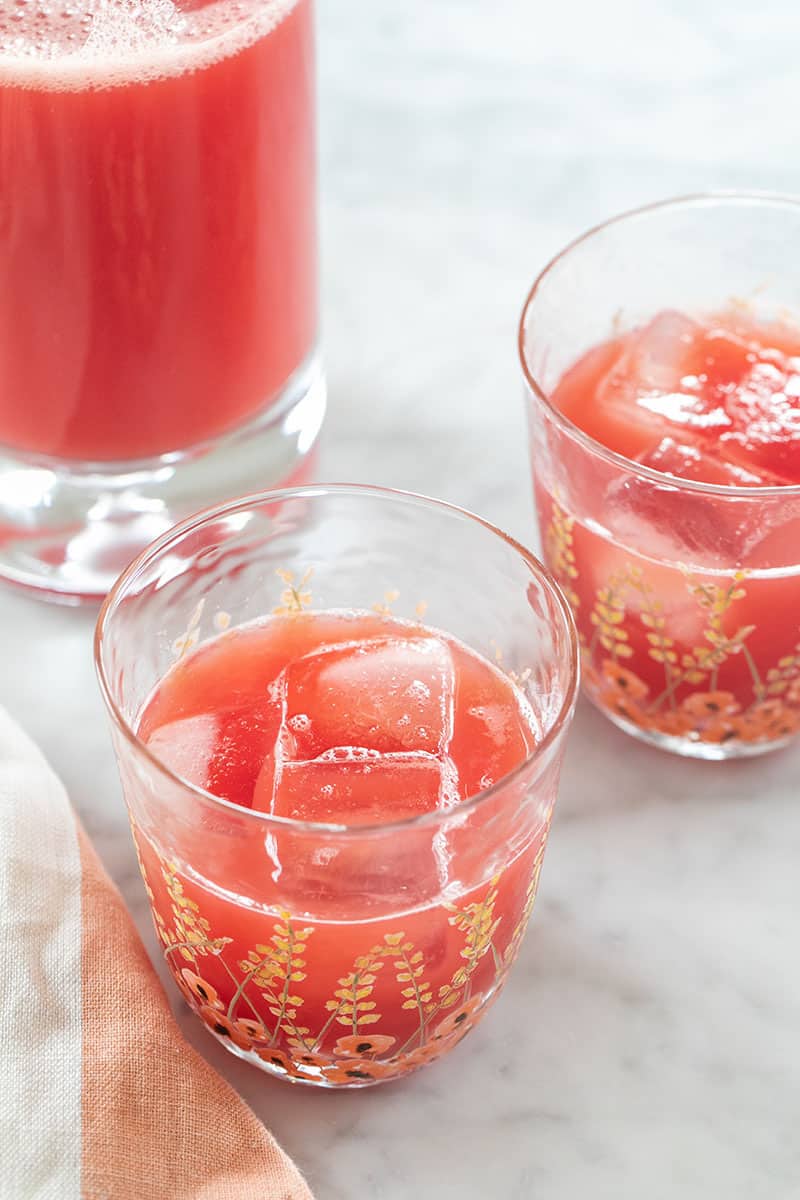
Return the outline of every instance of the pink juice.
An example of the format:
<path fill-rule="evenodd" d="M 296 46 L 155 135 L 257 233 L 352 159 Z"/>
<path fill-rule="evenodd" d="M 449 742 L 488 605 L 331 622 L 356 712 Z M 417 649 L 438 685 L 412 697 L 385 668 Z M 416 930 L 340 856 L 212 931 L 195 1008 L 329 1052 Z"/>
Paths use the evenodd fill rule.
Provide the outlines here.
<path fill-rule="evenodd" d="M 640 482 L 633 472 L 601 473 L 582 485 L 588 498 L 581 519 L 575 519 L 556 491 L 537 481 L 537 502 L 546 556 L 572 601 L 583 645 L 584 683 L 591 697 L 617 719 L 659 737 L 686 738 L 709 745 L 739 745 L 743 752 L 781 742 L 800 731 L 800 499 L 790 489 L 800 484 L 800 328 L 760 323 L 746 313 L 734 310 L 701 318 L 665 310 L 641 326 L 591 348 L 564 373 L 553 393 L 553 403 L 579 428 L 610 450 L 665 475 L 662 483 Z M 681 486 L 682 480 L 739 489 L 742 502 Z M 787 495 L 759 503 L 754 488 L 784 488 Z M 578 478 L 586 458 L 578 453 L 568 469 Z"/>
<path fill-rule="evenodd" d="M 168 0 L 79 0 L 67 5 L 32 0 L 0 7 L 0 405 L 0 445 L 14 451 L 101 462 L 143 459 L 208 441 L 254 415 L 276 395 L 313 349 L 317 329 L 313 90 L 313 16 L 311 0 L 228 0 L 175 4 Z"/>
<path fill-rule="evenodd" d="M 233 804 L 295 821 L 333 822 L 352 827 L 354 839 L 328 843 L 324 831 L 304 838 L 272 823 L 235 848 L 228 863 L 215 853 L 213 887 L 203 882 L 203 837 L 176 826 L 155 831 L 162 845 L 174 836 L 181 861 L 166 860 L 143 830 L 134 831 L 164 953 L 185 997 L 216 1036 L 283 1075 L 333 1084 L 367 1083 L 398 1075 L 442 1054 L 471 1027 L 497 992 L 517 951 L 532 906 L 549 822 L 547 815 L 521 844 L 514 846 L 515 803 L 501 821 L 495 808 L 477 842 L 454 828 L 395 828 L 380 844 L 356 836 L 365 827 L 456 811 L 466 800 L 502 779 L 531 754 L 539 736 L 536 716 L 515 683 L 463 644 L 432 629 L 375 613 L 317 613 L 269 619 L 215 638 L 185 656 L 163 679 L 142 712 L 138 733 L 155 755 L 185 778 Z M 482 856 L 502 861 L 488 880 L 469 885 L 477 845 Z M 242 892 L 260 897 L 258 906 L 241 899 Z"/>
<path fill-rule="evenodd" d="M 603 445 L 638 462 L 677 477 L 710 483 L 746 487 L 800 485 L 800 329 L 784 325 L 759 326 L 751 317 L 732 311 L 697 321 L 677 312 L 662 312 L 645 327 L 618 336 L 592 349 L 564 375 L 552 397 L 564 414 Z"/>

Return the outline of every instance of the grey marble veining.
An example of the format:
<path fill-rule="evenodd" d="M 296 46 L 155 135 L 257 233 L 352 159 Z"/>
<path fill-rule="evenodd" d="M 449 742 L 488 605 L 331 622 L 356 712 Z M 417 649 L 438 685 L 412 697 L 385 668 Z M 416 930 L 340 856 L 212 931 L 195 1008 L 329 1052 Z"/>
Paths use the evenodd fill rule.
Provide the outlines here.
<path fill-rule="evenodd" d="M 320 476 L 415 488 L 468 504 L 529 542 L 534 538 L 515 342 L 517 311 L 536 269 L 571 236 L 615 211 L 667 195 L 717 186 L 800 191 L 796 67 L 800 14 L 793 1 L 562 0 L 412 1 L 320 0 L 325 332 L 332 400 Z M 304 1168 L 321 1200 L 711 1200 L 792 1200 L 800 1195 L 800 961 L 796 926 L 800 909 L 800 748 L 738 766 L 683 763 L 635 745 L 584 706 L 576 719 L 534 921 L 506 993 L 487 1020 L 449 1060 L 393 1087 L 348 1095 L 318 1094 L 273 1082 L 228 1057 L 180 1012 L 186 1034 L 234 1083 Z M 0 594 L 0 698 L 38 740 L 65 780 L 96 845 L 155 953 L 90 662 L 91 618 Z"/>

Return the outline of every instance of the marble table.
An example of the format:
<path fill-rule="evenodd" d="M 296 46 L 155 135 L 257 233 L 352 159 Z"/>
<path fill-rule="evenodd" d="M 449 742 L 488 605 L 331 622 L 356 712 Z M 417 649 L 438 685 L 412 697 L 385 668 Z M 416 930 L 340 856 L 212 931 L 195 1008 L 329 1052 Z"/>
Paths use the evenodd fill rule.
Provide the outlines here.
<path fill-rule="evenodd" d="M 479 510 L 524 540 L 534 539 L 514 334 L 520 302 L 534 271 L 568 238 L 609 213 L 661 196 L 715 186 L 798 191 L 796 36 L 800 22 L 793 0 L 697 4 L 697 0 L 561 0 L 552 6 L 524 0 L 405 2 L 321 0 L 322 199 L 324 242 L 324 318 L 332 402 L 320 467 L 322 478 L 380 482 L 434 493 Z M 226 1055 L 175 1005 L 187 1036 L 229 1078 L 299 1162 L 322 1200 L 710 1200 L 789 1200 L 800 1195 L 800 958 L 796 928 L 800 903 L 800 747 L 740 766 L 688 763 L 639 747 L 584 706 L 577 716 L 534 920 L 513 978 L 491 1016 L 450 1059 L 394 1087 L 344 1095 L 318 1094 L 272 1081 Z M 155 954 L 90 657 L 93 614 L 52 608 L 5 592 L 0 595 L 0 699 L 36 738 L 64 779 L 97 847 Z"/>

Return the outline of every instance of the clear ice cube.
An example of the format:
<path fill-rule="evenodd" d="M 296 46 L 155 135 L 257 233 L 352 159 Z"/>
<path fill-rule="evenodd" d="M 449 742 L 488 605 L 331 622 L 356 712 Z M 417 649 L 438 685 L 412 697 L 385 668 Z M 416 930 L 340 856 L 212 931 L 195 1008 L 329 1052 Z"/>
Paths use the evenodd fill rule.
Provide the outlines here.
<path fill-rule="evenodd" d="M 453 661 L 447 644 L 435 637 L 374 639 L 327 647 L 296 660 L 285 669 L 283 683 L 283 719 L 279 738 L 281 753 L 285 759 L 308 761 L 338 747 L 354 746 L 386 754 L 422 751 L 436 755 L 446 754 L 452 735 L 454 684 Z"/>
<path fill-rule="evenodd" d="M 446 807 L 453 791 L 451 780 L 452 769 L 446 761 L 425 752 L 383 754 L 353 747 L 338 747 L 311 761 L 284 761 L 278 763 L 275 771 L 266 770 L 256 790 L 254 806 L 290 819 L 353 825 L 378 824 L 409 818 Z"/>
<path fill-rule="evenodd" d="M 673 392 L 680 391 L 682 378 L 687 375 L 693 346 L 700 328 L 697 323 L 677 311 L 666 310 L 660 313 L 638 332 L 631 342 L 624 357 L 626 373 L 631 382 L 641 391 Z"/>
<path fill-rule="evenodd" d="M 768 361 L 759 360 L 754 363 L 741 383 L 726 399 L 726 405 L 735 425 L 734 429 L 725 433 L 722 448 L 725 455 L 745 468 L 761 475 L 765 484 L 778 485 L 796 482 L 800 474 L 800 372 L 792 365 L 778 366 Z M 800 365 L 795 358 L 788 363 Z"/>
<path fill-rule="evenodd" d="M 678 478 L 727 486 L 762 486 L 773 481 L 761 474 L 730 459 L 725 451 L 725 442 L 718 441 L 707 444 L 696 444 L 683 440 L 679 442 L 671 437 L 665 437 L 654 449 L 639 456 L 637 462 Z"/>
<path fill-rule="evenodd" d="M 279 815 L 306 820 L 352 824 L 382 823 L 450 807 L 458 800 L 458 774 L 448 754 L 452 734 L 455 681 L 452 658 L 447 644 L 434 636 L 381 638 L 324 647 L 290 663 L 281 676 L 282 717 L 273 752 L 267 756 L 255 789 L 253 807 Z"/>
<path fill-rule="evenodd" d="M 709 422 L 729 424 L 724 412 L 718 405 L 711 413 L 698 395 L 699 382 L 691 377 L 692 351 L 699 327 L 693 321 L 677 312 L 667 311 L 660 314 L 640 330 L 630 335 L 624 350 L 598 384 L 595 398 L 597 429 L 591 431 L 602 440 L 632 457 L 655 444 L 673 428 L 705 428 Z"/>
<path fill-rule="evenodd" d="M 207 787 L 209 769 L 217 748 L 220 722 L 215 714 L 207 713 L 173 721 L 157 728 L 147 739 L 148 749 L 163 763 L 182 778 L 198 787 Z"/>

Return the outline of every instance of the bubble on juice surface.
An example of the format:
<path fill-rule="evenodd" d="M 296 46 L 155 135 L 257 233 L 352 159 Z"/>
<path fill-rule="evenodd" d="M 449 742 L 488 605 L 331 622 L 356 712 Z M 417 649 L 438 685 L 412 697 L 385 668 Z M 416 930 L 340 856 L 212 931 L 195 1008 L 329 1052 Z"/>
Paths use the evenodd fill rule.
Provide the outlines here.
<path fill-rule="evenodd" d="M 0 85 L 56 91 L 95 89 L 157 80 L 205 68 L 244 49 L 276 27 L 301 0 L 246 0 L 234 6 L 224 0 L 187 7 L 169 0 L 75 0 L 69 3 L 31 0 L 21 6 L 17 0 L 0 0 Z"/>
<path fill-rule="evenodd" d="M 311 727 L 311 721 L 307 714 L 302 713 L 298 713 L 289 718 L 287 723 L 292 730 L 296 732 L 301 733 L 309 731 Z"/>
<path fill-rule="evenodd" d="M 80 53 L 87 57 L 109 58 L 167 45 L 177 45 L 187 28 L 187 20 L 172 0 L 140 0 L 135 4 L 114 2 L 116 0 L 96 0 L 86 38 Z"/>
<path fill-rule="evenodd" d="M 498 746 L 504 745 L 509 735 L 509 725 L 511 718 L 509 711 L 501 704 L 488 703 L 472 706 L 469 710 L 470 715 L 475 717 L 481 721 L 485 728 L 488 736 L 493 743 Z"/>
<path fill-rule="evenodd" d="M 339 746 L 328 749 L 318 756 L 318 761 L 336 763 L 369 763 L 369 761 L 380 760 L 382 754 L 377 750 L 359 746 Z"/>

